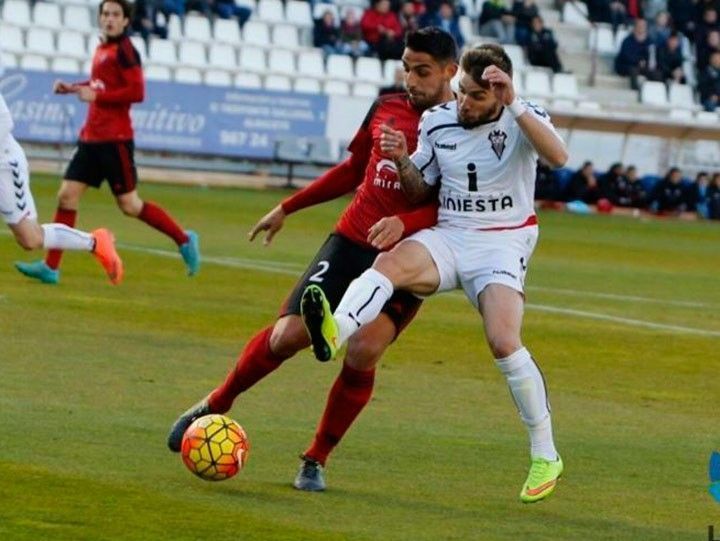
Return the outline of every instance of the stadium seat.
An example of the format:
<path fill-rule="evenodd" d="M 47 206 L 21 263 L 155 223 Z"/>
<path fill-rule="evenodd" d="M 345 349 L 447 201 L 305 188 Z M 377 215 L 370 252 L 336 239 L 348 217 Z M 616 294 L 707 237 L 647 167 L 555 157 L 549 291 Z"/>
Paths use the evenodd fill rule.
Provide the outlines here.
<path fill-rule="evenodd" d="M 4 68 L 18 68 L 18 60 L 16 55 L 5 51 L 0 51 L 0 74 Z"/>
<path fill-rule="evenodd" d="M 351 81 L 355 78 L 352 59 L 349 55 L 332 54 L 327 57 L 326 68 L 327 77 L 347 81 Z"/>
<path fill-rule="evenodd" d="M 534 70 L 525 72 L 524 85 L 525 93 L 529 96 L 547 97 L 551 95 L 550 79 L 548 73 L 544 71 Z"/>
<path fill-rule="evenodd" d="M 92 68 L 92 59 L 88 59 L 83 62 L 81 69 L 81 73 L 89 76 L 91 74 Z"/>
<path fill-rule="evenodd" d="M 138 52 L 140 56 L 141 61 L 143 65 L 147 62 L 147 54 L 145 41 L 139 36 L 133 34 L 130 38 L 133 45 Z"/>
<path fill-rule="evenodd" d="M 27 52 L 38 53 L 54 57 L 55 51 L 53 31 L 45 28 L 31 28 L 27 30 L 26 37 L 26 45 L 25 49 Z"/>
<path fill-rule="evenodd" d="M 689 109 L 695 109 L 695 104 L 692 86 L 687 85 L 683 85 L 675 83 L 671 83 L 669 89 L 669 103 L 674 107 Z"/>
<path fill-rule="evenodd" d="M 5 0 L 5 1 L 2 7 L 2 21 L 9 24 L 22 27 L 30 27 L 32 24 L 30 8 L 29 2 L 22 0 Z"/>
<path fill-rule="evenodd" d="M 524 87 L 522 74 L 518 70 L 513 70 L 513 82 L 515 93 L 521 96 L 525 94 L 525 87 Z M 461 74 L 459 70 L 456 76 L 458 81 Z"/>
<path fill-rule="evenodd" d="M 458 22 L 461 34 L 469 39 L 476 34 L 472 21 L 470 17 L 466 15 L 459 17 Z"/>
<path fill-rule="evenodd" d="M 179 16 L 175 14 L 170 14 L 169 19 L 167 23 L 168 39 L 174 41 L 179 42 L 183 40 L 183 33 L 182 24 Z"/>
<path fill-rule="evenodd" d="M 596 46 L 598 54 L 609 55 L 614 55 L 617 53 L 617 49 L 611 27 L 602 26 L 598 25 L 597 27 L 592 29 L 588 38 L 588 47 L 591 51 Z"/>
<path fill-rule="evenodd" d="M 617 31 L 615 35 L 615 51 L 619 51 L 623 41 L 630 33 L 630 31 L 626 29 L 621 27 Z"/>
<path fill-rule="evenodd" d="M 264 83 L 264 88 L 268 90 L 287 91 L 291 91 L 292 89 L 290 78 L 282 75 L 277 75 L 271 74 L 266 77 Z"/>
<path fill-rule="evenodd" d="M 663 107 L 668 105 L 667 91 L 664 83 L 652 81 L 645 81 L 641 87 L 640 98 L 641 103 L 648 105 Z"/>
<path fill-rule="evenodd" d="M 19 53 L 24 53 L 26 49 L 24 45 L 23 32 L 21 28 L 16 26 L 11 26 L 4 24 L 0 20 L 0 51 Z"/>
<path fill-rule="evenodd" d="M 329 80 L 325 82 L 324 89 L 324 93 L 329 95 L 350 96 L 350 88 L 348 83 L 344 81 Z"/>
<path fill-rule="evenodd" d="M 282 47 L 289 49 L 296 49 L 300 47 L 297 28 L 295 26 L 287 24 L 278 24 L 273 27 L 272 32 L 272 41 L 275 46 Z"/>
<path fill-rule="evenodd" d="M 23 69 L 37 71 L 48 71 L 49 68 L 47 58 L 44 56 L 36 54 L 26 54 L 21 56 L 19 65 Z"/>
<path fill-rule="evenodd" d="M 691 110 L 686 108 L 680 109 L 671 109 L 669 113 L 669 118 L 675 120 L 692 121 L 693 117 L 693 114 Z"/>
<path fill-rule="evenodd" d="M 213 34 L 215 42 L 228 43 L 235 45 L 241 43 L 241 37 L 238 24 L 235 20 L 229 19 L 216 19 L 214 26 L 214 32 Z"/>
<path fill-rule="evenodd" d="M 700 111 L 696 113 L 696 120 L 701 123 L 706 124 L 715 124 L 720 122 L 720 118 L 717 113 L 713 112 L 704 111 Z"/>
<path fill-rule="evenodd" d="M 206 85 L 214 86 L 227 87 L 232 86 L 232 79 L 230 73 L 226 71 L 217 69 L 210 69 L 204 72 L 203 80 Z"/>
<path fill-rule="evenodd" d="M 148 54 L 149 58 L 153 63 L 162 65 L 175 66 L 177 63 L 177 55 L 174 42 L 167 40 L 155 39 L 150 42 Z"/>
<path fill-rule="evenodd" d="M 323 3 L 319 2 L 314 5 L 313 12 L 313 19 L 317 20 L 321 19 L 326 11 L 331 11 L 334 16 L 336 25 L 339 25 L 341 20 L 339 11 L 336 5 L 329 3 Z"/>
<path fill-rule="evenodd" d="M 51 71 L 55 72 L 64 73 L 70 73 L 75 74 L 80 73 L 81 68 L 80 64 L 78 60 L 66 57 L 57 57 L 52 59 L 51 66 Z"/>
<path fill-rule="evenodd" d="M 258 73 L 265 73 L 267 70 L 265 55 L 263 49 L 252 47 L 242 47 L 240 51 L 238 63 L 240 70 Z"/>
<path fill-rule="evenodd" d="M 522 47 L 518 45 L 512 45 L 508 44 L 503 46 L 510 59 L 512 63 L 513 70 L 523 71 L 527 68 L 524 54 Z"/>
<path fill-rule="evenodd" d="M 590 27 L 591 24 L 588 18 L 588 13 L 587 6 L 582 2 L 575 0 L 572 0 L 565 2 L 562 12 L 562 20 L 567 24 L 584 27 Z"/>
<path fill-rule="evenodd" d="M 259 0 L 257 8 L 257 15 L 259 20 L 266 22 L 275 24 L 284 22 L 285 18 L 282 0 Z"/>
<path fill-rule="evenodd" d="M 58 30 L 62 28 L 60 5 L 54 3 L 44 2 L 35 3 L 33 10 L 33 24 L 36 26 Z"/>
<path fill-rule="evenodd" d="M 214 43 L 210 45 L 209 52 L 209 64 L 212 66 L 225 68 L 233 70 L 237 68 L 237 61 L 234 47 L 226 43 Z"/>
<path fill-rule="evenodd" d="M 184 37 L 185 39 L 197 41 L 203 43 L 207 43 L 212 40 L 210 22 L 206 17 L 195 15 L 188 15 L 185 20 L 184 33 Z"/>
<path fill-rule="evenodd" d="M 558 73 L 553 76 L 552 84 L 553 94 L 555 97 L 570 98 L 574 98 L 578 97 L 578 90 L 577 81 L 574 75 Z"/>
<path fill-rule="evenodd" d="M 311 78 L 307 77 L 299 77 L 294 80 L 293 87 L 293 91 L 298 92 L 313 94 L 317 94 L 321 93 L 321 87 L 320 82 L 316 79 Z"/>
<path fill-rule="evenodd" d="M 182 66 L 175 69 L 174 76 L 174 80 L 179 83 L 198 84 L 202 84 L 202 76 L 199 70 L 191 67 Z"/>
<path fill-rule="evenodd" d="M 356 78 L 361 80 L 378 84 L 382 84 L 383 81 L 382 68 L 380 61 L 375 58 L 365 57 L 361 57 L 357 59 L 355 66 Z"/>
<path fill-rule="evenodd" d="M 86 7 L 78 5 L 66 5 L 63 11 L 63 26 L 67 29 L 78 30 L 87 34 L 93 32 L 94 28 L 90 14 L 90 10 Z"/>
<path fill-rule="evenodd" d="M 363 82 L 354 83 L 352 92 L 353 96 L 360 97 L 370 97 L 374 98 L 378 96 L 378 88 L 375 84 Z"/>
<path fill-rule="evenodd" d="M 288 0 L 286 4 L 286 21 L 289 23 L 302 28 L 312 28 L 313 24 L 312 15 L 309 2 L 301 0 Z"/>
<path fill-rule="evenodd" d="M 244 25 L 242 34 L 243 40 L 246 44 L 257 45 L 266 47 L 270 46 L 270 38 L 268 25 L 263 22 L 255 21 L 249 21 Z"/>
<path fill-rule="evenodd" d="M 198 42 L 182 41 L 179 45 L 179 63 L 183 65 L 203 68 L 207 66 L 207 59 L 204 45 Z"/>
<path fill-rule="evenodd" d="M 144 72 L 146 79 L 153 81 L 172 81 L 172 76 L 171 71 L 169 67 L 163 65 L 149 64 L 144 68 Z"/>
<path fill-rule="evenodd" d="M 324 78 L 325 74 L 325 71 L 323 63 L 322 53 L 317 49 L 310 51 L 304 51 L 298 54 L 298 72 L 304 76 Z"/>
<path fill-rule="evenodd" d="M 307 157 L 310 162 L 317 165 L 326 166 L 330 166 L 334 165 L 339 161 L 335 151 L 336 149 L 326 137 L 312 137 L 308 139 L 308 146 L 309 148 Z"/>
<path fill-rule="evenodd" d="M 385 60 L 383 67 L 383 79 L 384 83 L 389 85 L 394 83 L 394 79 L 395 73 L 396 68 L 402 68 L 402 62 L 398 60 Z"/>
<path fill-rule="evenodd" d="M 258 89 L 262 88 L 262 81 L 259 75 L 254 73 L 237 73 L 234 78 L 233 83 L 235 87 L 243 88 L 247 88 Z"/>
<path fill-rule="evenodd" d="M 296 73 L 294 54 L 290 51 L 283 49 L 272 49 L 269 54 L 268 59 L 268 69 L 271 73 L 292 75 Z"/>

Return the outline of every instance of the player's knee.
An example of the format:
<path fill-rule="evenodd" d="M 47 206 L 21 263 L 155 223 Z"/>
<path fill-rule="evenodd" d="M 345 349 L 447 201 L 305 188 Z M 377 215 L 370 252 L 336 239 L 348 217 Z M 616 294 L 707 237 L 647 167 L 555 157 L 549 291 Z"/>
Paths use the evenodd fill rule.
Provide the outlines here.
<path fill-rule="evenodd" d="M 59 208 L 66 209 L 76 209 L 78 205 L 79 201 L 79 195 L 69 190 L 61 190 L 58 194 L 58 204 Z"/>
<path fill-rule="evenodd" d="M 118 206 L 124 215 L 131 217 L 136 217 L 139 215 L 142 208 L 142 204 L 138 205 L 136 201 L 130 200 L 117 199 Z"/>
<path fill-rule="evenodd" d="M 39 249 L 43 247 L 43 239 L 41 231 L 31 231 L 15 232 L 15 237 L 18 245 L 26 251 L 30 251 Z"/>
<path fill-rule="evenodd" d="M 394 254 L 387 252 L 383 252 L 378 255 L 373 264 L 373 268 L 387 277 L 394 283 L 404 275 L 404 270 L 401 262 Z"/>
<path fill-rule="evenodd" d="M 494 335 L 488 335 L 488 344 L 495 358 L 500 359 L 506 358 L 522 347 L 519 337 L 516 337 L 509 334 L 498 333 Z"/>
<path fill-rule="evenodd" d="M 302 349 L 309 347 L 310 341 L 305 328 L 302 322 L 298 316 L 287 316 L 278 320 L 273 328 L 269 341 L 271 351 L 278 356 L 289 357 L 294 355 Z"/>
<path fill-rule="evenodd" d="M 370 337 L 356 334 L 352 336 L 348 343 L 345 361 L 351 368 L 365 371 L 374 368 L 377 364 L 385 349 L 385 345 Z"/>

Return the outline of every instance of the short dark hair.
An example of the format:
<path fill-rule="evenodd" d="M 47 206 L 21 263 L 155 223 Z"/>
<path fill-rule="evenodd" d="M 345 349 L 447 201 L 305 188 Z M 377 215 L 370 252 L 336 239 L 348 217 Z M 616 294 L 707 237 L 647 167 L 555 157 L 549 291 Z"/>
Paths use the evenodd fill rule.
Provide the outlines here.
<path fill-rule="evenodd" d="M 426 27 L 421 29 L 409 32 L 406 36 L 405 41 L 405 46 L 413 51 L 418 52 L 427 53 L 434 59 L 440 62 L 457 61 L 457 45 L 452 35 L 437 27 Z"/>
<path fill-rule="evenodd" d="M 120 5 L 123 12 L 123 16 L 128 19 L 132 19 L 133 11 L 133 5 L 127 0 L 101 0 L 98 9 L 98 14 L 100 14 L 103 8 L 106 3 L 114 3 Z"/>
<path fill-rule="evenodd" d="M 512 62 L 502 46 L 495 44 L 483 44 L 475 48 L 467 50 L 463 55 L 461 59 L 461 67 L 464 72 L 469 74 L 476 83 L 486 87 L 486 83 L 482 78 L 484 70 L 493 64 L 512 78 L 513 73 Z"/>

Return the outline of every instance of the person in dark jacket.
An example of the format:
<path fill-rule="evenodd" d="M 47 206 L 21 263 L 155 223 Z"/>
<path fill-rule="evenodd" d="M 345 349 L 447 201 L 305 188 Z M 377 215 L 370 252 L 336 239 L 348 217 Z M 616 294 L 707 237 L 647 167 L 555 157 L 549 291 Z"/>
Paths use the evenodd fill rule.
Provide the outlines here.
<path fill-rule="evenodd" d="M 706 201 L 708 216 L 709 219 L 720 220 L 720 173 L 715 173 L 708 185 L 706 192 Z"/>
<path fill-rule="evenodd" d="M 681 47 L 680 35 L 673 31 L 666 42 L 658 47 L 657 52 L 657 67 L 662 77 L 662 81 L 670 81 L 681 84 L 685 84 L 686 79 L 683 67 L 684 59 Z"/>
<path fill-rule="evenodd" d="M 615 60 L 615 69 L 618 74 L 622 76 L 629 76 L 632 88 L 637 90 L 639 87 L 639 77 L 644 77 L 651 80 L 657 80 L 661 79 L 654 67 L 650 65 L 650 50 L 653 45 L 647 31 L 647 22 L 643 19 L 636 20 L 633 32 L 624 39 L 622 43 L 621 48 Z"/>
<path fill-rule="evenodd" d="M 531 31 L 528 38 L 527 50 L 529 62 L 535 66 L 546 67 L 551 68 L 555 73 L 563 71 L 557 51 L 558 45 L 551 30 L 544 27 L 544 20 L 539 16 L 532 18 Z"/>
<path fill-rule="evenodd" d="M 682 184 L 682 173 L 680 169 L 673 167 L 668 172 L 664 179 L 654 186 L 652 199 L 655 210 L 660 214 L 678 214 L 688 210 L 687 193 Z"/>
<path fill-rule="evenodd" d="M 516 25 L 515 35 L 517 44 L 526 46 L 529 38 L 533 18 L 540 15 L 539 10 L 534 0 L 517 0 L 513 3 L 512 14 L 515 17 Z"/>
<path fill-rule="evenodd" d="M 698 85 L 698 89 L 700 96 L 700 100 L 706 110 L 711 112 L 716 110 L 720 104 L 720 52 L 714 52 L 710 57 L 710 62 L 704 72 L 700 74 Z"/>
<path fill-rule="evenodd" d="M 582 201 L 589 204 L 595 204 L 601 196 L 597 180 L 594 174 L 592 162 L 586 161 L 580 170 L 576 171 L 571 178 L 565 191 L 565 195 L 564 199 L 567 201 Z"/>

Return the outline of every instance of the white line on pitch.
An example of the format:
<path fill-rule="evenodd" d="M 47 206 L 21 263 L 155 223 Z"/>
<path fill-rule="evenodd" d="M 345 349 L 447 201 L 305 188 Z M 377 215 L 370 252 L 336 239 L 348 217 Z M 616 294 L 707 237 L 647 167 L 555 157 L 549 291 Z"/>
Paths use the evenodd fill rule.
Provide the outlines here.
<path fill-rule="evenodd" d="M 607 293 L 595 292 L 562 288 L 555 288 L 531 285 L 526 288 L 533 291 L 541 291 L 565 295 L 581 296 L 614 300 L 631 301 L 660 304 L 697 308 L 713 308 L 715 305 L 691 301 L 668 300 L 655 298 Z"/>

